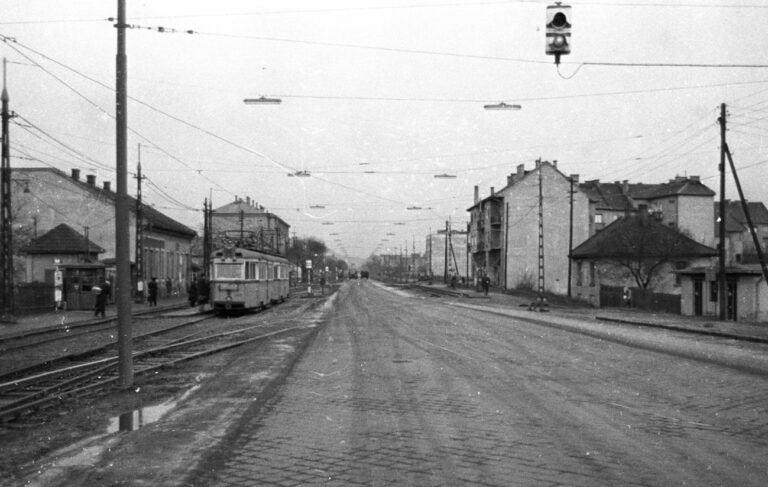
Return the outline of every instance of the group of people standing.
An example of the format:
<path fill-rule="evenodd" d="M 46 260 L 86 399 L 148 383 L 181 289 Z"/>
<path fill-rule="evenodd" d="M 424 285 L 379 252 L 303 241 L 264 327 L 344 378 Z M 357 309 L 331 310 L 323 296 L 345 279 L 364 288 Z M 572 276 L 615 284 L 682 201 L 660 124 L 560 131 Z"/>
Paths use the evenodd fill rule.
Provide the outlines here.
<path fill-rule="evenodd" d="M 210 286 L 206 277 L 203 275 L 199 279 L 195 275 L 187 288 L 188 300 L 191 306 L 207 304 L 209 300 Z M 111 295 L 111 285 L 109 280 L 105 280 L 99 286 L 94 286 L 93 291 L 95 295 L 95 316 L 105 316 L 105 311 L 106 305 Z M 147 285 L 147 300 L 150 307 L 157 306 L 159 290 L 162 282 L 164 282 L 166 295 L 170 297 L 173 293 L 172 281 L 170 278 L 160 282 L 154 275 Z"/>

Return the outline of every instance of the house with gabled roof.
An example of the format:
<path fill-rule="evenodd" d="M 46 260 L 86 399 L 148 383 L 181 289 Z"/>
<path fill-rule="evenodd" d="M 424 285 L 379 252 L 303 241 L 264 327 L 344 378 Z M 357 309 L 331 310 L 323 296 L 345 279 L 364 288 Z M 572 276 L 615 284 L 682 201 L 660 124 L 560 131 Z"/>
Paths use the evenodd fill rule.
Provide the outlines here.
<path fill-rule="evenodd" d="M 681 295 L 680 283 L 674 271 L 711 264 L 714 257 L 718 254 L 716 249 L 697 242 L 680 231 L 654 218 L 644 204 L 638 210 L 616 220 L 575 248 L 571 255 L 576 267 L 574 288 L 575 296 L 600 306 L 600 286 L 647 289 L 657 293 Z"/>
<path fill-rule="evenodd" d="M 27 255 L 26 264 L 26 273 L 29 278 L 29 282 L 53 282 L 53 274 L 55 267 L 51 265 L 51 261 L 58 265 L 96 263 L 99 259 L 99 255 L 105 252 L 103 248 L 75 230 L 63 222 L 33 241 L 27 246 L 19 250 Z"/>
<path fill-rule="evenodd" d="M 12 179 L 24 184 L 24 191 L 12 191 L 12 206 L 15 232 L 25 232 L 33 241 L 37 236 L 64 224 L 82 235 L 87 235 L 90 242 L 104 250 L 99 255 L 100 260 L 107 265 L 107 274 L 114 273 L 113 269 L 115 253 L 115 204 L 117 196 L 108 180 L 98 186 L 95 175 L 87 175 L 83 179 L 79 169 L 72 169 L 71 175 L 52 167 L 12 168 Z M 150 205 L 141 204 L 143 239 L 141 246 L 144 268 L 144 279 L 153 276 L 163 280 L 170 279 L 176 288 L 185 289 L 191 270 L 190 251 L 196 232 L 185 225 L 162 213 Z M 130 212 L 129 216 L 130 250 L 131 262 L 135 265 L 136 245 L 136 199 L 128 196 Z M 35 263 L 34 273 L 28 272 L 20 282 L 30 282 L 40 279 L 39 263 Z M 46 264 L 44 273 L 46 281 L 55 265 L 52 257 Z"/>

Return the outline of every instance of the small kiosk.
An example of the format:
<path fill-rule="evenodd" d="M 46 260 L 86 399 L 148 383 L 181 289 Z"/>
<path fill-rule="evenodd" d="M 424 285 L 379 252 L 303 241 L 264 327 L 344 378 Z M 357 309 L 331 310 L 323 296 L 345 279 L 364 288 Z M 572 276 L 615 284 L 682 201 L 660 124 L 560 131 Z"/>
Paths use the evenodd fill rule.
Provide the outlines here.
<path fill-rule="evenodd" d="M 75 310 L 87 310 L 95 308 L 96 296 L 91 289 L 105 281 L 106 267 L 103 263 L 71 263 L 69 264 L 62 264 L 58 266 L 63 278 L 63 290 L 62 301 L 66 309 Z"/>

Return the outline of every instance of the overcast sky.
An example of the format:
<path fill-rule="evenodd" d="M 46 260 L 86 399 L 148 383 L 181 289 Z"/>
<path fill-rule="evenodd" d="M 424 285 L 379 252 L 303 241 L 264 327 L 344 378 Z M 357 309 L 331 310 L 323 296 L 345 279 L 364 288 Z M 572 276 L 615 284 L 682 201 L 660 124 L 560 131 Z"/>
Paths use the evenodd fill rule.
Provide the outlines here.
<path fill-rule="evenodd" d="M 543 49 L 546 1 L 426 0 L 270 1 L 126 0 L 130 29 L 127 34 L 129 109 L 129 166 L 134 173 L 141 147 L 145 202 L 199 231 L 203 199 L 211 196 L 215 207 L 249 196 L 288 222 L 297 236 L 322 238 L 337 254 L 362 257 L 407 245 L 423 252 L 425 235 L 451 222 L 464 229 L 476 184 L 485 197 L 492 187 L 500 189 L 519 163 L 533 169 L 535 159 L 557 160 L 560 171 L 586 179 L 656 183 L 681 175 L 700 175 L 704 183 L 719 193 L 719 104 L 728 104 L 728 140 L 748 199 L 768 201 L 765 173 L 768 165 L 768 5 L 756 0 L 629 0 L 572 2 L 572 52 L 558 68 Z M 15 39 L 0 44 L 6 59 L 10 108 L 19 115 L 11 124 L 12 166 L 81 168 L 100 182 L 115 180 L 115 137 L 114 104 L 116 32 L 108 18 L 116 16 L 117 0 L 1 0 L 0 35 Z M 483 105 L 503 101 L 522 105 L 520 111 L 485 111 Z M 282 99 L 281 105 L 245 105 L 243 99 L 263 96 Z M 726 197 L 737 198 L 729 171 Z M 443 173 L 456 175 L 455 179 L 434 178 Z M 72 225 L 87 225 L 74 214 Z M 311 177 L 287 176 L 305 170 Z"/>

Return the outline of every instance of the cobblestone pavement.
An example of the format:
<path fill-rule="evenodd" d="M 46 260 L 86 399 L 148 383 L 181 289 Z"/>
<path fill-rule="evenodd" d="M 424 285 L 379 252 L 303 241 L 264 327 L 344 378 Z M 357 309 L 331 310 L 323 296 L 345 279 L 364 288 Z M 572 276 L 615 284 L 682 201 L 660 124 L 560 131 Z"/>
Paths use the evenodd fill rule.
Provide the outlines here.
<path fill-rule="evenodd" d="M 628 346 L 464 308 L 456 308 L 428 299 L 403 298 L 367 282 L 343 287 L 335 310 L 282 389 L 257 416 L 240 425 L 237 434 L 212 454 L 205 467 L 186 480 L 185 485 L 227 486 L 372 485 L 584 486 L 611 485 L 766 485 L 768 472 L 764 458 L 768 448 L 768 379 L 725 367 Z"/>

